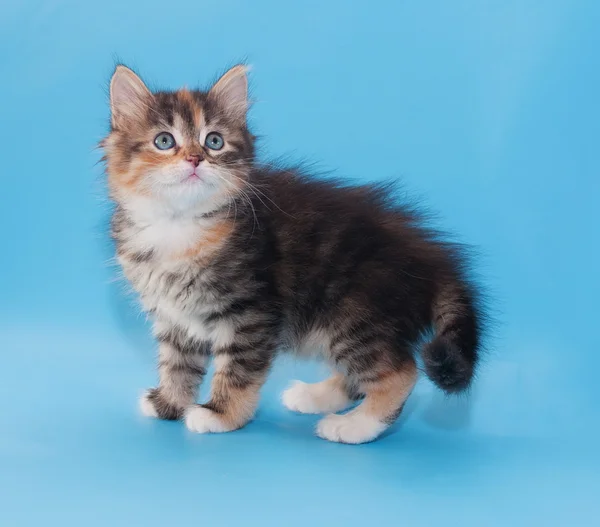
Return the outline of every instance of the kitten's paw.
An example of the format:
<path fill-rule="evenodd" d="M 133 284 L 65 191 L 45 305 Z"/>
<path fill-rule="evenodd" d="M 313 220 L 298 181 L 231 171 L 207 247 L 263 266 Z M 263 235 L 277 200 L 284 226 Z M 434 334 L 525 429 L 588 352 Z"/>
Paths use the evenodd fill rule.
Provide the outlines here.
<path fill-rule="evenodd" d="M 330 414 L 318 422 L 316 430 L 317 435 L 324 439 L 335 442 L 354 444 L 358 444 L 372 441 L 376 438 L 387 428 L 386 424 L 381 422 L 374 418 L 364 414 L 363 412 L 355 410 L 344 415 Z"/>
<path fill-rule="evenodd" d="M 294 381 L 294 383 L 282 393 L 282 401 L 285 407 L 292 411 L 307 414 L 312 414 L 327 413 L 339 411 L 347 407 L 350 402 L 346 394 L 323 383 L 308 384 L 301 381 Z"/>
<path fill-rule="evenodd" d="M 195 405 L 188 408 L 185 413 L 185 424 L 188 429 L 189 430 L 196 433 L 215 433 L 231 431 L 233 429 L 227 426 L 220 415 L 213 411 L 200 405 Z"/>
<path fill-rule="evenodd" d="M 139 408 L 142 414 L 147 417 L 158 418 L 158 413 L 152 400 L 151 396 L 152 390 L 148 390 L 141 395 L 139 402 Z"/>
<path fill-rule="evenodd" d="M 143 416 L 167 420 L 177 420 L 182 416 L 183 410 L 179 407 L 167 401 L 162 395 L 159 389 L 155 388 L 146 391 L 141 397 L 138 405 Z"/>

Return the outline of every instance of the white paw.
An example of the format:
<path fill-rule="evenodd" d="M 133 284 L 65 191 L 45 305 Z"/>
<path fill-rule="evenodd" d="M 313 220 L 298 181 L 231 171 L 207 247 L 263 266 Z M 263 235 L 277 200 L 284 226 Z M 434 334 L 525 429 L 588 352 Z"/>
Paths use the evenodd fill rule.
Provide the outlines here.
<path fill-rule="evenodd" d="M 282 401 L 285 407 L 292 411 L 307 414 L 314 414 L 334 412 L 341 410 L 347 407 L 350 401 L 347 396 L 338 389 L 334 389 L 323 383 L 310 384 L 299 381 L 294 381 L 294 383 L 282 393 Z"/>
<path fill-rule="evenodd" d="M 197 433 L 207 433 L 211 432 L 216 433 L 230 431 L 224 424 L 218 414 L 207 408 L 200 406 L 191 406 L 186 410 L 184 418 L 186 427 L 191 431 Z"/>
<path fill-rule="evenodd" d="M 357 409 L 344 415 L 330 414 L 318 422 L 316 430 L 317 435 L 322 438 L 330 441 L 353 444 L 358 444 L 371 441 L 378 437 L 387 427 L 386 424 L 366 415 Z"/>
<path fill-rule="evenodd" d="M 149 417 L 158 418 L 158 414 L 155 408 L 153 402 L 149 398 L 150 391 L 146 391 L 140 398 L 139 403 L 139 407 L 141 412 L 144 416 Z"/>
<path fill-rule="evenodd" d="M 292 411 L 308 414 L 317 414 L 321 412 L 316 400 L 313 396 L 310 389 L 311 385 L 300 381 L 294 381 L 294 383 L 282 393 L 282 401 L 285 407 Z"/>

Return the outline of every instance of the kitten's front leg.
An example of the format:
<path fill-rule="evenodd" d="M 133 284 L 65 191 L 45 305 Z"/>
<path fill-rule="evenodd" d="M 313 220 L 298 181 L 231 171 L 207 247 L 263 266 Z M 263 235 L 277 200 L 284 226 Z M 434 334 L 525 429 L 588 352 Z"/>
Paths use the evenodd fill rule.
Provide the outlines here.
<path fill-rule="evenodd" d="M 274 331 L 267 327 L 252 329 L 251 335 L 246 332 L 236 335 L 237 342 L 214 351 L 215 373 L 212 383 L 210 400 L 207 404 L 191 406 L 185 413 L 185 423 L 189 430 L 199 433 L 231 431 L 242 427 L 253 417 L 259 400 L 259 391 L 264 382 L 274 355 L 275 347 Z"/>
<path fill-rule="evenodd" d="M 210 351 L 208 344 L 189 340 L 181 340 L 174 331 L 162 331 L 157 334 L 159 342 L 159 360 L 158 364 L 159 378 L 159 387 L 148 390 L 142 397 L 140 403 L 142 413 L 147 416 L 170 420 L 180 419 L 183 415 L 185 409 L 194 403 L 197 395 L 199 385 L 206 372 L 206 367 Z"/>

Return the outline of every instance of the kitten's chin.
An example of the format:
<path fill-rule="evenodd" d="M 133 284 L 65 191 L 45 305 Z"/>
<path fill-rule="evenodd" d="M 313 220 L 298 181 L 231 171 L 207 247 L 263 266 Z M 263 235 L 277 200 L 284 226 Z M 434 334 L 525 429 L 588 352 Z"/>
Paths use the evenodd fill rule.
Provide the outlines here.
<path fill-rule="evenodd" d="M 161 206 L 179 213 L 206 213 L 217 209 L 224 205 L 227 196 L 218 188 L 208 184 L 200 178 L 189 178 L 176 185 L 155 189 L 154 198 Z"/>

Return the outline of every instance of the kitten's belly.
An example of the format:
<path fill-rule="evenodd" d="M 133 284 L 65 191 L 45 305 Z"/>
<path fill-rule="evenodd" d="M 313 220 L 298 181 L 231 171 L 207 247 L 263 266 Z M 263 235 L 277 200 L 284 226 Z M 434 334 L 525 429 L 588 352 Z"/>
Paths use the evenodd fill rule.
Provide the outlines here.
<path fill-rule="evenodd" d="M 330 354 L 330 336 L 325 329 L 314 329 L 301 336 L 296 336 L 288 335 L 285 340 L 286 344 L 286 350 L 302 358 L 327 358 Z"/>

